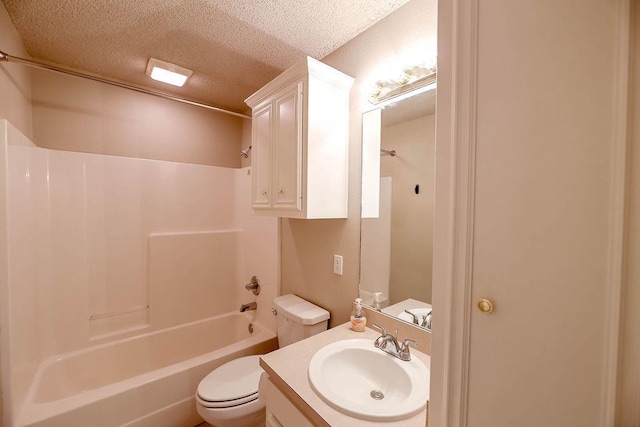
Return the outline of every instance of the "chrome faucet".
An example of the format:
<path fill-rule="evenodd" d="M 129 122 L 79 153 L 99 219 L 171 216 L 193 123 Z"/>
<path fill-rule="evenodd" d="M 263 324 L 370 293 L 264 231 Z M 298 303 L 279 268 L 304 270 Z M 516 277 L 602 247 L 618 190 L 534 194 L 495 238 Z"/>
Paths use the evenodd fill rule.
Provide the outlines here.
<path fill-rule="evenodd" d="M 257 308 L 257 304 L 256 302 L 252 302 L 250 303 L 241 305 L 240 312 L 244 312 L 250 310 L 256 310 Z"/>
<path fill-rule="evenodd" d="M 419 345 L 416 341 L 409 339 L 404 339 L 401 344 L 398 342 L 397 337 L 398 329 L 395 330 L 396 336 L 387 333 L 384 327 L 383 327 L 375 323 L 373 325 L 381 331 L 383 334 L 374 341 L 374 346 L 399 359 L 405 361 L 411 360 L 410 349 L 409 344 Z M 393 347 L 387 348 L 390 341 L 393 345 Z"/>

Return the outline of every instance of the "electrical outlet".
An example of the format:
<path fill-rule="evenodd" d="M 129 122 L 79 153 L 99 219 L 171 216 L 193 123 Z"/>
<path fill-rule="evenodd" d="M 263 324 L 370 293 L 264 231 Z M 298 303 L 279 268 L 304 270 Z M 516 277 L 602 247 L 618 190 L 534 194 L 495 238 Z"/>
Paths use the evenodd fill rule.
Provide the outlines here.
<path fill-rule="evenodd" d="M 334 255 L 333 262 L 333 272 L 338 275 L 342 275 L 343 273 L 343 256 L 339 255 Z"/>

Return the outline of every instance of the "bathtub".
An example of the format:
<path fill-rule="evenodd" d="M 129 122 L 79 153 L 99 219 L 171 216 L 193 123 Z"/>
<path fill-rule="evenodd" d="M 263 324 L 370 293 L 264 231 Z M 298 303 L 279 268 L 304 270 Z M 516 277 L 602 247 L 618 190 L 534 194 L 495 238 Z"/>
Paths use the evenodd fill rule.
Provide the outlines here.
<path fill-rule="evenodd" d="M 40 367 L 31 386 L 17 424 L 21 427 L 73 427 L 77 426 L 106 427 L 122 426 L 131 427 L 193 427 L 202 421 L 195 410 L 194 394 L 198 384 L 209 372 L 228 361 L 241 356 L 266 353 L 278 347 L 275 334 L 256 322 L 249 313 L 230 313 L 57 356 L 44 362 Z"/>

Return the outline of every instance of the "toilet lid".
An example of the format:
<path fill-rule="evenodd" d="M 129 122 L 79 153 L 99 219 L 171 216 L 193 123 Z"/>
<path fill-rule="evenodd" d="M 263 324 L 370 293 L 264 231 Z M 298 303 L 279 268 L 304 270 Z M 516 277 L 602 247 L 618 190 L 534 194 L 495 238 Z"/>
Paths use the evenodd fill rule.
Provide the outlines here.
<path fill-rule="evenodd" d="M 259 364 L 259 356 L 255 355 L 239 358 L 228 362 L 216 369 L 204 378 L 200 383 L 197 390 L 198 395 L 204 402 L 226 402 L 230 404 L 240 404 L 255 399 L 257 396 L 259 380 L 263 371 Z"/>

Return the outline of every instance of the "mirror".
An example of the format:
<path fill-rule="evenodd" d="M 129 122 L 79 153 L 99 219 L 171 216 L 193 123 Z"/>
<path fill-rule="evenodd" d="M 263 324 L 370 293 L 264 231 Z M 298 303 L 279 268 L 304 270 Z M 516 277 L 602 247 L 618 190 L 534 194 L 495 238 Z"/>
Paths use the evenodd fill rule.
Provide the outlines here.
<path fill-rule="evenodd" d="M 418 325 L 429 326 L 430 318 L 426 316 L 431 310 L 432 264 L 435 162 L 435 89 L 435 85 L 403 95 L 400 99 L 393 99 L 370 111 L 363 113 L 363 185 L 370 185 L 363 189 L 363 216 L 361 224 L 361 258 L 360 295 L 364 303 L 383 312 Z"/>

